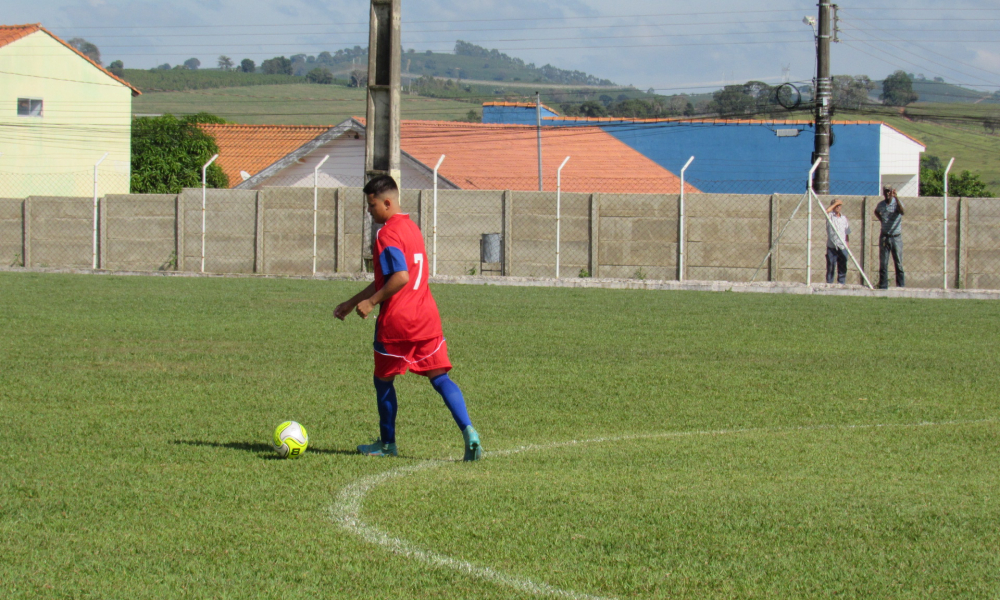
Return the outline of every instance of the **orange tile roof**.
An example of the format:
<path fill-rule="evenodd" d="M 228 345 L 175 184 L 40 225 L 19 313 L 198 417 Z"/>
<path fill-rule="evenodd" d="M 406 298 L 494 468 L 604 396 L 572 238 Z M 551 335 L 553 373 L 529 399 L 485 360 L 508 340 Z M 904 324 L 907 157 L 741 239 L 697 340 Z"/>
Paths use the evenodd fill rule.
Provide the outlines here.
<path fill-rule="evenodd" d="M 419 121 L 403 121 L 401 125 L 402 149 L 425 165 L 433 166 L 442 154 L 447 155 L 438 173 L 462 189 L 491 189 L 538 190 L 537 135 L 535 126 Z M 552 191 L 556 190 L 557 170 L 565 157 L 571 157 L 562 172 L 562 190 L 569 192 L 621 192 L 676 193 L 680 192 L 680 179 L 675 175 L 598 127 L 542 127 L 544 189 Z M 636 189 L 637 179 L 641 179 L 642 190 Z M 692 192 L 699 191 L 688 184 L 685 189 Z"/>
<path fill-rule="evenodd" d="M 235 187 L 243 181 L 239 171 L 244 170 L 253 175 L 297 149 L 330 129 L 328 126 L 261 125 L 218 124 L 199 124 L 200 128 L 213 136 L 220 150 L 217 162 L 229 178 L 230 187 Z"/>
<path fill-rule="evenodd" d="M 492 189 L 537 190 L 537 148 L 536 131 L 533 126 L 507 125 L 487 125 L 471 123 L 403 120 L 401 124 L 401 149 L 431 170 L 442 154 L 448 155 L 438 173 L 462 189 Z M 679 193 L 680 180 L 673 174 L 597 127 L 550 127 L 542 129 L 544 186 L 546 190 L 555 190 L 558 166 L 567 155 L 573 157 L 563 170 L 562 189 L 568 192 L 635 192 L 636 179 L 641 177 L 644 190 L 650 193 Z M 275 125 L 220 125 L 202 124 L 201 128 L 214 137 L 220 149 L 218 163 L 228 175 L 231 188 L 243 182 L 239 170 L 245 170 L 254 175 L 330 129 L 330 127 Z M 686 189 L 691 192 L 699 191 L 688 183 Z M 354 118 L 361 126 L 365 119 Z"/>
<path fill-rule="evenodd" d="M 37 31 L 40 29 L 40 25 L 35 24 L 31 25 L 18 25 L 12 26 L 0 25 L 0 48 L 8 44 Z"/>
<path fill-rule="evenodd" d="M 42 31 L 90 63 L 108 76 L 131 89 L 134 97 L 142 94 L 141 92 L 124 80 L 114 75 L 69 44 L 43 27 L 39 24 L 27 24 L 23 25 L 11 25 L 13 26 L 0 25 L 0 48 L 38 31 Z"/>

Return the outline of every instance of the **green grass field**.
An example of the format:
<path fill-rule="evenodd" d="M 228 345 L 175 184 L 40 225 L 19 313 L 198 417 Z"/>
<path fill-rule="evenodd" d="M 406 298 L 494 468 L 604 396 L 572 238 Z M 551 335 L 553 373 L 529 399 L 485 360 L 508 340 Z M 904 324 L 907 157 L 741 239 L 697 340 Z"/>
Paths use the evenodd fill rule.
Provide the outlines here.
<path fill-rule="evenodd" d="M 981 301 L 933 301 L 754 294 L 435 286 L 452 360 L 488 456 L 480 463 L 461 463 L 461 435 L 428 382 L 411 375 L 400 379 L 399 459 L 356 456 L 353 447 L 378 433 L 370 376 L 372 321 L 335 321 L 331 308 L 364 284 L 307 280 L 131 277 L 0 273 L 0 429 L 0 588 L 8 598 L 533 598 L 992 598 L 1000 594 L 1000 404 L 1000 303 Z M 297 462 L 277 459 L 267 444 L 273 427 L 288 418 L 308 427 L 312 448 Z"/>
<path fill-rule="evenodd" d="M 270 124 L 335 125 L 352 116 L 365 116 L 365 90 L 334 85 L 285 84 L 210 89 L 182 92 L 162 92 L 145 94 L 133 99 L 133 112 L 140 114 L 170 113 L 180 115 L 208 112 L 235 123 Z M 450 121 L 465 118 L 470 110 L 479 110 L 479 105 L 458 101 L 423 97 L 403 94 L 400 113 L 404 119 L 441 120 Z"/>

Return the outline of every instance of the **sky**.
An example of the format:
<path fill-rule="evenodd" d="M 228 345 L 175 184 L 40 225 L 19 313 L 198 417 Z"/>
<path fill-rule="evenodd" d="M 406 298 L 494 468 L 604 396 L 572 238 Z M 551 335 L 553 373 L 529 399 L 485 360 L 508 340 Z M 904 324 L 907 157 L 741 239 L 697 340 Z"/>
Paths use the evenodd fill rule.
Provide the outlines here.
<path fill-rule="evenodd" d="M 457 39 L 496 49 L 530 63 L 584 71 L 603 79 L 664 94 L 693 93 L 751 80 L 809 82 L 815 73 L 814 30 L 802 17 L 818 15 L 815 1 L 777 0 L 768 3 L 746 0 L 703 0 L 698 3 L 655 0 L 551 0 L 532 2 L 501 0 L 402 0 L 403 49 L 451 52 Z M 39 0 L 35 2 L 2 1 L 5 24 L 40 23 L 64 39 L 82 37 L 99 46 L 104 65 L 119 58 L 127 68 L 149 68 L 164 63 L 177 64 L 196 56 L 204 67 L 214 66 L 220 55 L 257 61 L 280 55 L 310 54 L 367 44 L 369 0 Z M 881 78 L 898 69 L 990 92 L 1000 91 L 1000 6 L 995 1 L 886 0 L 840 1 L 840 42 L 831 46 L 832 73 Z"/>

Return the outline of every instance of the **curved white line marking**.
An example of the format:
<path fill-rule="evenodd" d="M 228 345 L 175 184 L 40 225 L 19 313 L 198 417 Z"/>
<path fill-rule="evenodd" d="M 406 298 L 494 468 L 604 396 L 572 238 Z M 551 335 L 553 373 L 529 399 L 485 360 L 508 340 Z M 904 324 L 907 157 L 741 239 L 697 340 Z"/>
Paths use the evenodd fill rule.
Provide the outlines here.
<path fill-rule="evenodd" d="M 417 472 L 452 464 L 453 460 L 428 460 L 411 466 L 401 467 L 361 479 L 342 489 L 337 502 L 330 508 L 332 520 L 368 542 L 379 545 L 394 553 L 426 563 L 432 566 L 448 568 L 532 594 L 568 598 L 572 600 L 613 600 L 613 597 L 601 597 L 558 588 L 545 583 L 506 574 L 487 567 L 477 565 L 445 555 L 422 549 L 403 539 L 392 536 L 364 522 L 360 516 L 364 499 L 371 490 L 392 479 L 404 477 Z M 826 425 L 779 428 L 752 428 L 640 434 L 567 441 L 541 445 L 525 445 L 505 450 L 490 452 L 490 456 L 508 456 L 529 451 L 620 441 L 738 434 L 743 433 L 775 433 L 804 431 L 903 428 L 994 423 L 997 419 L 962 420 L 905 424 Z"/>

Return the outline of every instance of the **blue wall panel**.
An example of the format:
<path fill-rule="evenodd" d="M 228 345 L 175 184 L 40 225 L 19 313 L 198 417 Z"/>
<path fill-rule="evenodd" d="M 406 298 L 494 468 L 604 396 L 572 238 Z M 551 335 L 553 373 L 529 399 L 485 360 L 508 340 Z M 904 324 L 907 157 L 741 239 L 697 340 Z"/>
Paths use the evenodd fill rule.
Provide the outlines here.
<path fill-rule="evenodd" d="M 814 147 L 814 132 L 811 124 L 676 122 L 620 122 L 548 119 L 544 125 L 587 126 L 598 125 L 624 143 L 678 176 L 689 156 L 696 159 L 685 173 L 686 181 L 707 193 L 742 193 L 746 194 L 801 193 L 805 191 Z M 880 124 L 875 124 L 833 125 L 834 143 L 831 149 L 830 194 L 849 195 L 877 195 L 879 191 Z M 535 124 L 534 108 L 517 107 L 484 107 L 483 122 L 521 124 Z M 796 137 L 777 137 L 778 129 L 794 129 L 800 131 Z"/>
<path fill-rule="evenodd" d="M 535 107 L 513 106 L 483 106 L 482 121 L 485 124 L 509 124 L 536 125 L 537 120 Z M 541 115 L 543 118 L 557 116 L 557 114 L 543 106 L 541 110 Z"/>

